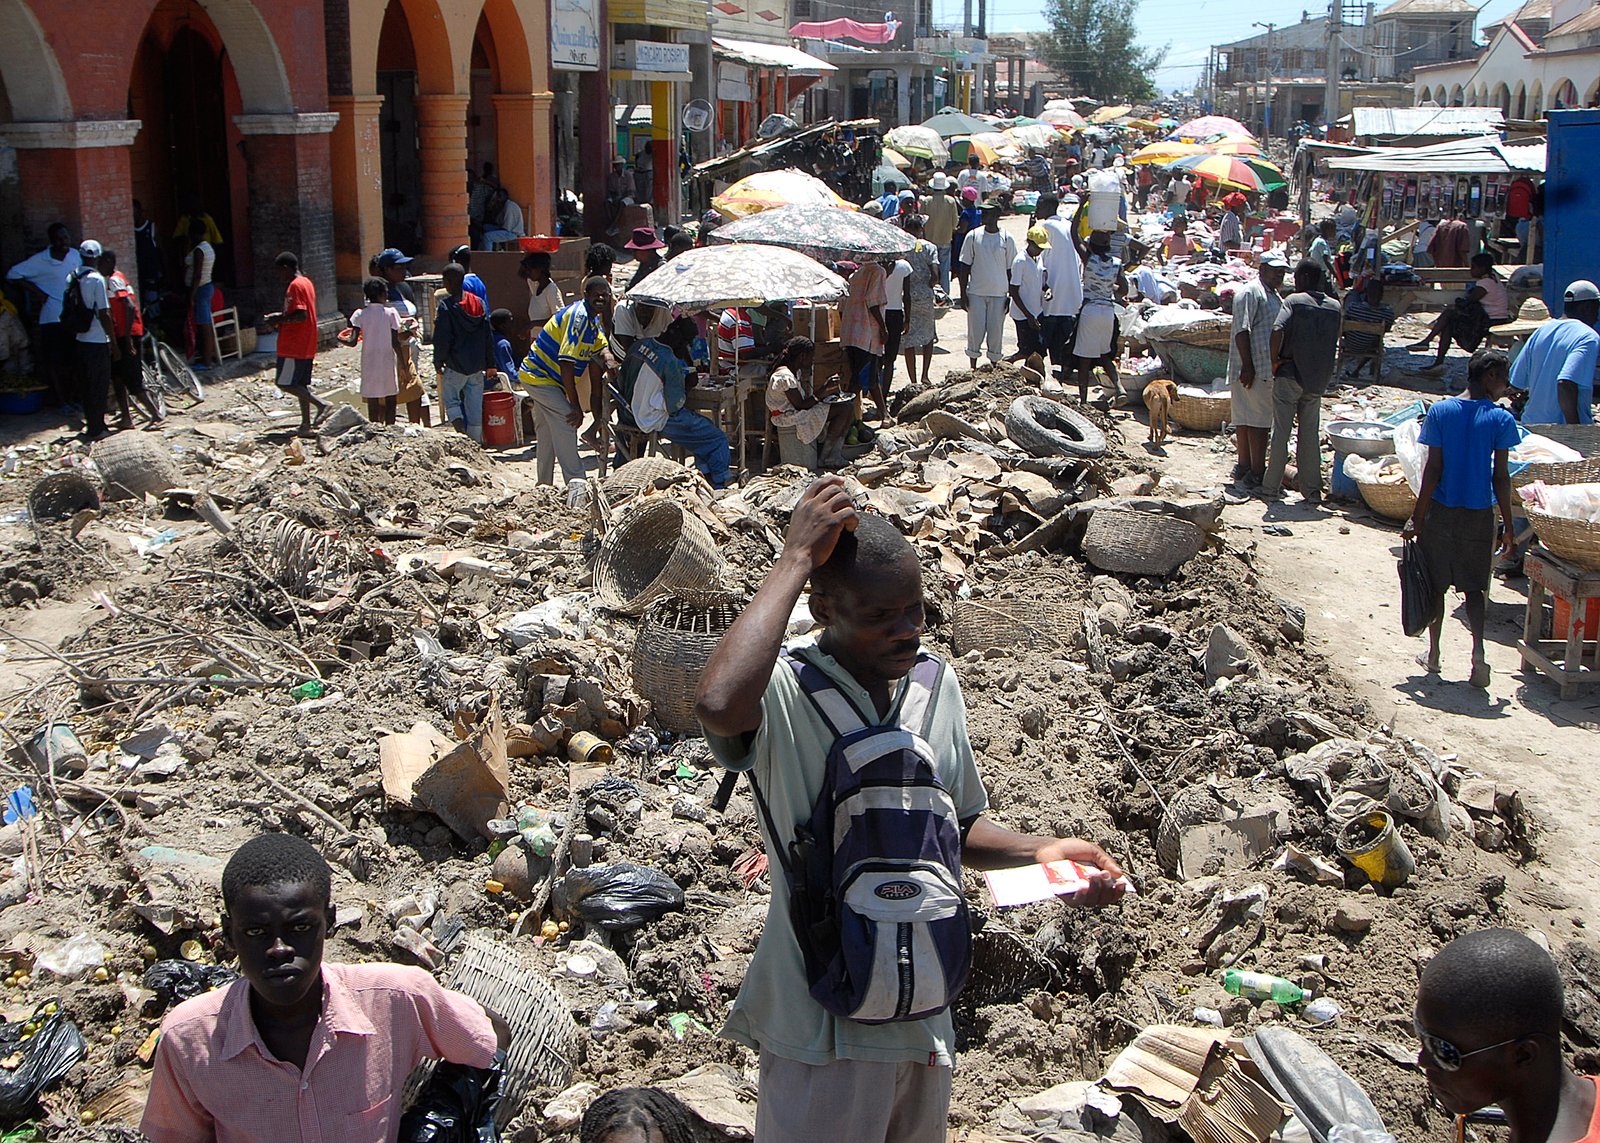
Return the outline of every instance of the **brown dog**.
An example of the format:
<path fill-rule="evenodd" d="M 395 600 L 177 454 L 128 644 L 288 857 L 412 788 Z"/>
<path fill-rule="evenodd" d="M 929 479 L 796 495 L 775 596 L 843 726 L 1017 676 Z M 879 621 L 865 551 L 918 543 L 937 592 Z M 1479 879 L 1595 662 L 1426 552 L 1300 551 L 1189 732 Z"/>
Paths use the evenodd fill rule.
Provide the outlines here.
<path fill-rule="evenodd" d="M 1143 400 L 1149 414 L 1149 441 L 1157 445 L 1163 445 L 1169 433 L 1169 418 L 1171 405 L 1179 399 L 1175 383 L 1167 378 L 1149 381 L 1143 392 Z"/>

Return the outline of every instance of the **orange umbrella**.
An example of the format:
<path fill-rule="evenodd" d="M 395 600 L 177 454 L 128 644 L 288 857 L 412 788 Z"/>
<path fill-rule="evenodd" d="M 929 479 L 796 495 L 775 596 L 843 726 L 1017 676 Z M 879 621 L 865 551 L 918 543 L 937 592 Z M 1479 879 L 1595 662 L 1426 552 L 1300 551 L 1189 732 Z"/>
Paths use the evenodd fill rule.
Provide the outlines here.
<path fill-rule="evenodd" d="M 1165 164 L 1183 158 L 1211 153 L 1203 145 L 1171 141 L 1161 141 L 1149 145 L 1129 156 L 1128 161 L 1132 165 L 1151 164 Z"/>
<path fill-rule="evenodd" d="M 1259 143 L 1251 138 L 1232 135 L 1226 135 L 1206 142 L 1203 146 L 1212 153 L 1254 157 L 1262 154 L 1262 149 Z"/>
<path fill-rule="evenodd" d="M 740 180 L 712 199 L 712 206 L 728 219 L 738 219 L 784 205 L 824 205 L 856 209 L 854 205 L 844 200 L 818 178 L 796 169 L 758 172 Z"/>

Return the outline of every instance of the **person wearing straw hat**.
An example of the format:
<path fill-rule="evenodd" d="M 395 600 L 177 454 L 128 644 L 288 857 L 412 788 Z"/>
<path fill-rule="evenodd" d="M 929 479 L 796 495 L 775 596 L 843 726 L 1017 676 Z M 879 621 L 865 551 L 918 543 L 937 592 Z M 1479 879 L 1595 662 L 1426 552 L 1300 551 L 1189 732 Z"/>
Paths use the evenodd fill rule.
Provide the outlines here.
<path fill-rule="evenodd" d="M 1452 586 L 1464 593 L 1466 619 L 1472 638 L 1470 685 L 1487 689 L 1491 672 L 1484 653 L 1486 605 L 1496 546 L 1494 508 L 1498 506 L 1501 529 L 1499 546 L 1501 559 L 1511 558 L 1515 546 L 1508 453 L 1521 439 L 1514 417 L 1496 403 L 1507 392 L 1508 373 L 1504 353 L 1488 349 L 1475 352 L 1469 364 L 1466 397 L 1440 400 L 1429 407 L 1418 441 L 1428 449 L 1416 505 L 1401 534 L 1407 539 L 1417 538 L 1434 597 L 1427 654 L 1417 660 L 1431 675 L 1440 673 L 1440 646 L 1447 590 Z"/>
<path fill-rule="evenodd" d="M 1600 355 L 1600 338 L 1595 328 L 1600 319 L 1600 290 L 1593 281 L 1579 279 L 1565 289 L 1563 317 L 1544 324 L 1529 336 L 1511 371 L 1511 387 L 1529 393 L 1522 417 L 1523 424 L 1592 424 L 1596 362 Z"/>
<path fill-rule="evenodd" d="M 938 249 L 939 285 L 949 294 L 952 256 L 951 247 L 955 232 L 959 207 L 950 193 L 954 184 L 947 174 L 941 171 L 933 174 L 928 183 L 928 193 L 922 201 L 925 238 Z"/>
<path fill-rule="evenodd" d="M 1509 360 L 1513 365 L 1530 335 L 1552 319 L 1548 308 L 1540 297 L 1529 297 L 1522 302 L 1514 319 L 1491 327 L 1489 331 L 1490 338 L 1505 345 Z"/>

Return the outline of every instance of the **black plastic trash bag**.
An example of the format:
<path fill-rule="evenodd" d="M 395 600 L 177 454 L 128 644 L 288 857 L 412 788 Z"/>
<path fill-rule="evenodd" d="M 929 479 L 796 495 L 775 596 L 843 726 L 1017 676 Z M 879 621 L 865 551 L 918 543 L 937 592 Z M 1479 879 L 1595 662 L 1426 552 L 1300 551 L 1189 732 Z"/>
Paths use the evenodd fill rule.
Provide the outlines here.
<path fill-rule="evenodd" d="M 413 1106 L 402 1116 L 397 1143 L 499 1143 L 500 1136 L 495 1123 L 507 1055 L 497 1052 L 492 1066 L 482 1069 L 446 1062 L 438 1063 Z"/>
<path fill-rule="evenodd" d="M 610 865 L 571 869 L 556 886 L 553 896 L 557 912 L 605 929 L 631 929 L 657 919 L 667 912 L 684 908 L 684 893 L 672 879 L 655 869 L 624 862 Z"/>
<path fill-rule="evenodd" d="M 0 1124 L 9 1128 L 34 1113 L 37 1094 L 53 1083 L 84 1058 L 87 1046 L 78 1028 L 59 1011 L 46 1015 L 46 1009 L 57 1002 L 53 999 L 42 1002 L 29 1020 L 24 1022 L 0 1023 L 0 1058 L 21 1057 L 16 1067 L 0 1068 Z M 34 1033 L 24 1040 L 24 1035 L 32 1027 Z"/>
<path fill-rule="evenodd" d="M 169 1006 L 201 995 L 230 983 L 240 976 L 235 970 L 219 965 L 205 964 L 177 959 L 156 961 L 147 970 L 143 979 L 144 986 Z"/>
<path fill-rule="evenodd" d="M 1403 633 L 1408 637 L 1418 635 L 1431 624 L 1436 609 L 1434 591 L 1418 541 L 1408 539 L 1404 541 L 1402 557 L 1398 565 L 1401 589 L 1401 612 Z"/>

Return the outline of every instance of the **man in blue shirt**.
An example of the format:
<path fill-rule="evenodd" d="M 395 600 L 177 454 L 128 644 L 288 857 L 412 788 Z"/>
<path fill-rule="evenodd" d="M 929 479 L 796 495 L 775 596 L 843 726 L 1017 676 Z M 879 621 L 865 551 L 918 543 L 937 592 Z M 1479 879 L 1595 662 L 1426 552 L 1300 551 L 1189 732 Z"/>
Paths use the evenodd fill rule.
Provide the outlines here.
<path fill-rule="evenodd" d="M 1406 539 L 1418 537 L 1434 597 L 1434 616 L 1429 626 L 1430 650 L 1421 662 L 1431 675 L 1440 671 L 1440 646 L 1446 589 L 1453 586 L 1465 593 L 1466 620 L 1472 635 L 1471 685 L 1487 690 L 1491 673 L 1484 654 L 1486 599 L 1495 551 L 1495 504 L 1500 512 L 1501 556 L 1509 556 L 1514 546 L 1508 454 L 1520 440 L 1520 431 L 1512 415 L 1495 403 L 1508 389 L 1506 356 L 1498 350 L 1479 349 L 1469 361 L 1467 396 L 1440 400 L 1429 408 L 1419 439 L 1429 450 L 1416 506 L 1402 533 Z"/>
<path fill-rule="evenodd" d="M 1518 356 L 1511 373 L 1511 385 L 1530 394 L 1521 419 L 1526 425 L 1593 423 L 1593 403 L 1596 366 L 1600 353 L 1600 337 L 1595 328 L 1600 319 L 1600 289 L 1589 280 L 1576 280 L 1565 291 L 1564 316 L 1540 327 L 1531 335 Z"/>
<path fill-rule="evenodd" d="M 692 319 L 678 318 L 658 337 L 640 337 L 631 344 L 617 384 L 625 406 L 618 414 L 630 416 L 638 428 L 646 432 L 659 432 L 671 443 L 685 447 L 695 458 L 697 467 L 715 488 L 724 488 L 730 480 L 730 447 L 726 434 L 702 414 L 686 408 L 687 378 L 683 356 L 699 330 Z"/>
<path fill-rule="evenodd" d="M 888 220 L 897 216 L 899 211 L 898 184 L 894 181 L 885 181 L 885 193 L 879 198 L 879 203 L 882 208 L 882 219 Z"/>

